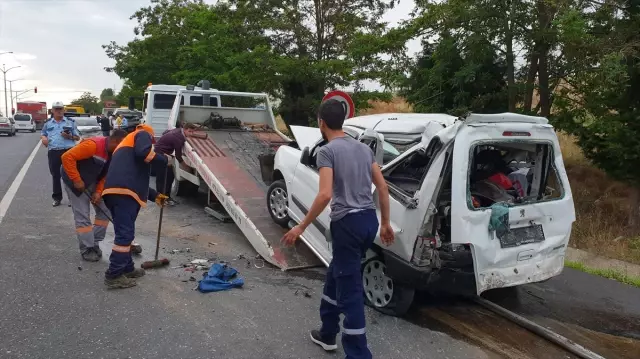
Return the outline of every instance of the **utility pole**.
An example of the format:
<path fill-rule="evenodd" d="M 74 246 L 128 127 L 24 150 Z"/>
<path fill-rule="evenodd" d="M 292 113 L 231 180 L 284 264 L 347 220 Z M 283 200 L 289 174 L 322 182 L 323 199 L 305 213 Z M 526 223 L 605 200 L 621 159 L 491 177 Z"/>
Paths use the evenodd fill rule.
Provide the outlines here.
<path fill-rule="evenodd" d="M 11 70 L 17 68 L 21 67 L 20 65 L 12 67 L 8 69 L 5 68 L 5 64 L 3 64 L 1 72 L 2 70 L 3 74 L 4 85 L 5 105 L 5 116 L 9 116 L 8 113 L 9 113 L 8 108 L 7 94 L 6 81 L 6 73 Z"/>
<path fill-rule="evenodd" d="M 8 81 L 10 86 L 9 87 L 9 92 L 11 105 L 11 109 L 14 109 L 14 100 L 12 88 L 12 83 L 15 81 L 19 81 L 24 79 L 16 79 L 14 80 L 10 80 Z M 16 97 L 16 101 L 17 103 L 17 99 Z M 7 116 L 9 116 L 8 114 Z"/>
<path fill-rule="evenodd" d="M 5 101 L 5 109 L 6 111 L 6 106 L 7 102 L 6 97 L 6 81 L 4 84 Z M 0 55 L 8 54 L 12 54 L 14 52 L 10 51 L 8 52 L 4 52 L 0 53 Z M 9 115 L 4 114 L 7 116 Z M 6 80 L 6 75 L 5 78 Z M 3 66 L 4 68 L 4 65 Z"/>

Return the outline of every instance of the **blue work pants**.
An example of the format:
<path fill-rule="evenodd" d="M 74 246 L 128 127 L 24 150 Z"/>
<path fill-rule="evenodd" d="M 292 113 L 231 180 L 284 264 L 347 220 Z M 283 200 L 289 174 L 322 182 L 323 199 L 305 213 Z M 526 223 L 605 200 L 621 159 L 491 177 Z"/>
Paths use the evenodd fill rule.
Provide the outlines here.
<path fill-rule="evenodd" d="M 361 262 L 364 255 L 371 246 L 376 236 L 379 224 L 375 210 L 364 210 L 349 214 L 339 220 L 331 222 L 330 229 L 332 238 L 333 258 L 327 272 L 320 309 L 320 315 L 322 322 L 320 333 L 323 338 L 335 338 L 340 331 L 339 320 L 340 314 L 344 314 L 342 338 L 342 344 L 347 359 L 371 359 L 372 355 L 367 346 L 365 330 L 364 296 L 361 269 Z"/>
<path fill-rule="evenodd" d="M 105 274 L 106 278 L 112 279 L 134 270 L 134 265 L 131 252 L 131 244 L 135 236 L 135 223 L 140 209 L 140 205 L 135 199 L 127 195 L 109 194 L 102 197 L 112 216 L 115 235 L 114 244 L 109 260 L 110 260 L 109 267 Z"/>

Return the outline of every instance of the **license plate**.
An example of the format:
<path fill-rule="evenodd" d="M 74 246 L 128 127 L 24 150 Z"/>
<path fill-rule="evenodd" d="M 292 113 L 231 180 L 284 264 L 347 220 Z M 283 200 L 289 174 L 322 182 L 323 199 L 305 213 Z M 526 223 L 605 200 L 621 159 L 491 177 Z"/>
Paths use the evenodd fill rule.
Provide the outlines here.
<path fill-rule="evenodd" d="M 501 247 L 506 248 L 515 247 L 527 244 L 541 242 L 545 240 L 544 232 L 541 224 L 531 226 L 512 229 L 499 239 Z"/>

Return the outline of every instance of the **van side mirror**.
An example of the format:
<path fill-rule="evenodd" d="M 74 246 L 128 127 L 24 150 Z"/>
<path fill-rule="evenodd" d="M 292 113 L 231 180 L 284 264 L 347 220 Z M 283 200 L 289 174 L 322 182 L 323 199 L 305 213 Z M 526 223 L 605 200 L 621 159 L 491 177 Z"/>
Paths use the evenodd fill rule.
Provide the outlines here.
<path fill-rule="evenodd" d="M 304 165 L 309 166 L 311 163 L 310 155 L 310 151 L 309 147 L 305 147 L 302 152 L 300 159 L 300 163 Z"/>

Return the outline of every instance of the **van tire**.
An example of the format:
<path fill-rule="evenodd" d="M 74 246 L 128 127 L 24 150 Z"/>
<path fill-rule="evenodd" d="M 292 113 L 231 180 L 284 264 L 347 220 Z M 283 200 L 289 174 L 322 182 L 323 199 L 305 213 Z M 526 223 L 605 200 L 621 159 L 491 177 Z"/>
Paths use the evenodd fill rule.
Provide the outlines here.
<path fill-rule="evenodd" d="M 266 197 L 266 203 L 268 211 L 273 221 L 280 226 L 284 228 L 289 228 L 289 222 L 292 220 L 288 214 L 288 194 L 285 181 L 281 179 L 273 182 L 268 189 Z"/>
<path fill-rule="evenodd" d="M 381 256 L 376 256 L 366 261 L 361 267 L 365 304 L 386 315 L 401 317 L 406 314 L 413 302 L 415 293 L 415 289 L 398 283 L 385 275 L 386 271 L 384 261 Z M 378 277 L 372 272 L 379 269 L 385 276 L 383 281 L 391 281 L 392 287 L 392 292 L 390 300 L 386 303 L 374 303 L 370 298 L 373 293 L 368 293 L 369 289 L 367 283 L 371 276 Z"/>

